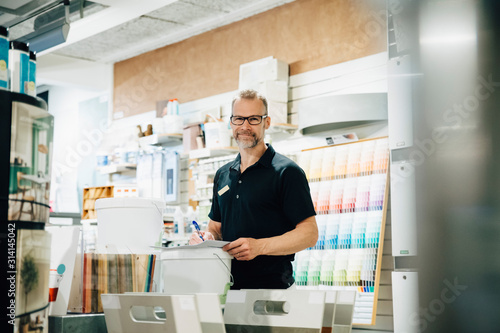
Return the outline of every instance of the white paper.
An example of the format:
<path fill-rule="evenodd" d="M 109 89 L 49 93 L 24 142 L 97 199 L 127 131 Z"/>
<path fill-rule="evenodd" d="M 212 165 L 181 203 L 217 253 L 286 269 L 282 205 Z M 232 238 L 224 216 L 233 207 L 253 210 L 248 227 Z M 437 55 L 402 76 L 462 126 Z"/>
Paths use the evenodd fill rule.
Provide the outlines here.
<path fill-rule="evenodd" d="M 161 247 L 153 246 L 151 247 L 156 248 L 164 250 L 168 250 L 189 249 L 210 248 L 221 248 L 225 245 L 231 243 L 228 241 L 208 240 L 205 241 L 198 244 L 182 246 L 168 247 Z"/>

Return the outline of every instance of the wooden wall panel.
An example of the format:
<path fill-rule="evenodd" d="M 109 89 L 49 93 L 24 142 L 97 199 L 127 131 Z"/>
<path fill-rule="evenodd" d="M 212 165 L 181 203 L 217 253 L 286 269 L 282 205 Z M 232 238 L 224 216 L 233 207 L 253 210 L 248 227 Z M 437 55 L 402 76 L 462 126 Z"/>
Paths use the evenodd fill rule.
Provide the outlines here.
<path fill-rule="evenodd" d="M 239 65 L 269 56 L 273 56 L 290 64 L 290 75 L 297 74 L 381 52 L 386 50 L 385 0 L 298 0 L 254 16 L 118 63 L 114 64 L 114 112 L 123 112 L 124 116 L 128 116 L 154 110 L 158 100 L 177 98 L 182 103 L 238 89 Z"/>

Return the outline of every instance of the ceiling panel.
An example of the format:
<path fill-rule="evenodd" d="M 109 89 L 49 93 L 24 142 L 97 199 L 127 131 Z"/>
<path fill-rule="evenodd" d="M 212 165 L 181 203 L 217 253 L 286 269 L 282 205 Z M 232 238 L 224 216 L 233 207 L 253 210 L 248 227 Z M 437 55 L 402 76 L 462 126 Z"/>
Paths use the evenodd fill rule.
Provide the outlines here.
<path fill-rule="evenodd" d="M 159 36 L 181 30 L 185 27 L 176 23 L 147 17 L 140 17 L 116 27 L 76 43 L 69 45 L 54 52 L 56 54 L 94 61 L 100 61 L 105 58 L 117 57 L 132 44 L 149 42 L 159 38 Z"/>
<path fill-rule="evenodd" d="M 215 9 L 226 12 L 226 13 L 240 9 L 248 6 L 253 5 L 259 1 L 253 0 L 183 0 L 183 2 L 194 4 L 204 8 L 210 8 Z"/>
<path fill-rule="evenodd" d="M 155 0 L 151 2 L 135 2 L 136 0 L 93 0 L 95 6 L 86 9 L 84 20 L 80 19 L 78 11 L 70 17 L 70 23 L 74 24 L 70 30 L 67 42 L 56 46 L 39 54 L 53 53 L 59 55 L 98 62 L 111 63 L 127 59 L 138 55 L 188 38 L 288 3 L 295 0 Z M 33 19 L 24 18 L 24 22 L 12 26 L 10 30 L 10 39 L 14 40 L 27 34 L 33 32 Z M 20 0 L 31 5 L 37 5 L 56 0 Z M 71 0 L 72 6 L 80 4 L 79 0 Z M 0 20 L 2 15 L 0 10 Z"/>
<path fill-rule="evenodd" d="M 146 14 L 145 16 L 178 23 L 187 26 L 194 26 L 216 16 L 225 14 L 224 12 L 213 8 L 203 7 L 196 4 L 187 3 L 183 1 L 180 1 Z"/>

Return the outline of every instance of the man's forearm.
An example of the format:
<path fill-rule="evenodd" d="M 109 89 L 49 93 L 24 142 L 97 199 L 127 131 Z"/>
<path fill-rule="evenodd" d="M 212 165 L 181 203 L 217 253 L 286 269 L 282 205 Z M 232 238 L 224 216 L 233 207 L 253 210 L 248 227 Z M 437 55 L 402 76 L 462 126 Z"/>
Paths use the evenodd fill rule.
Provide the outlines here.
<path fill-rule="evenodd" d="M 296 253 L 316 244 L 318 237 L 318 230 L 315 217 L 312 216 L 297 224 L 296 228 L 282 235 L 274 237 L 261 239 L 257 241 L 260 242 L 261 255 L 286 255 Z"/>
<path fill-rule="evenodd" d="M 213 235 L 215 240 L 222 240 L 221 228 L 221 224 L 222 223 L 211 220 L 210 219 L 207 230 Z"/>

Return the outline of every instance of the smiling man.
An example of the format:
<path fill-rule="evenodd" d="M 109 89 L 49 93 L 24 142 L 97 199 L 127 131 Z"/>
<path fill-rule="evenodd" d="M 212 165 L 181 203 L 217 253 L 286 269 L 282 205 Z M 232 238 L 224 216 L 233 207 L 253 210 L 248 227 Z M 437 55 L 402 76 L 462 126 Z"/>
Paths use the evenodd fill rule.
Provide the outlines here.
<path fill-rule="evenodd" d="M 253 90 L 243 90 L 233 100 L 230 121 L 233 135 L 239 147 L 239 153 L 235 160 L 221 167 L 215 175 L 213 197 L 208 231 L 203 233 L 204 239 L 213 239 L 231 241 L 222 249 L 235 257 L 230 268 L 235 281 L 231 289 L 286 289 L 294 284 L 292 263 L 295 253 L 316 244 L 318 233 L 314 208 L 305 174 L 297 164 L 288 158 L 275 152 L 272 146 L 264 144 L 264 136 L 271 123 L 271 119 L 268 113 L 266 99 Z M 199 236 L 193 234 L 189 244 L 200 242 Z"/>

